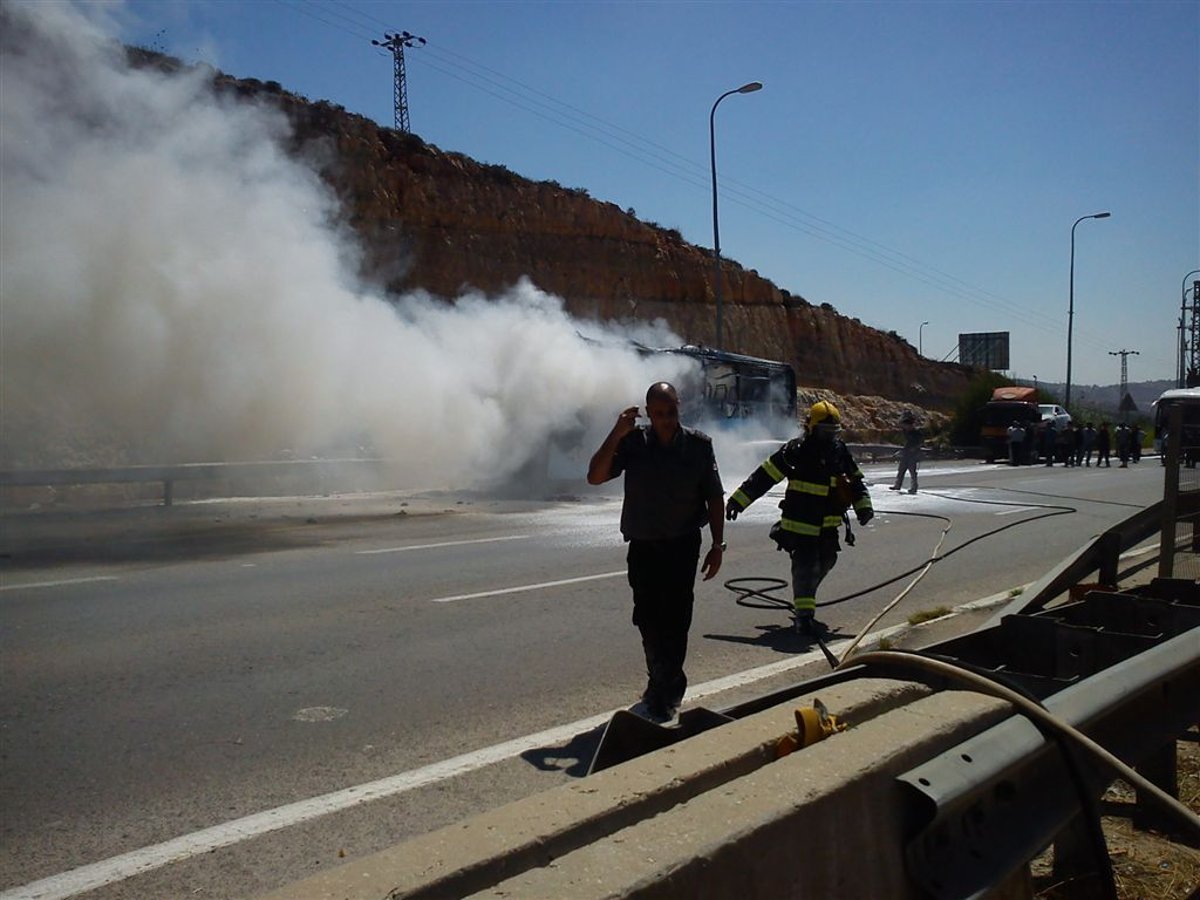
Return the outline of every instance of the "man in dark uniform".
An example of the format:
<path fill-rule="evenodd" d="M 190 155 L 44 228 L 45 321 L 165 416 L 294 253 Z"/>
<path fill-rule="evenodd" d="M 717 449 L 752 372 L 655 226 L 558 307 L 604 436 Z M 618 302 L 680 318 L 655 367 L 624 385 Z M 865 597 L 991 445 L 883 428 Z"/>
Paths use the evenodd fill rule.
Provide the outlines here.
<path fill-rule="evenodd" d="M 710 437 L 680 424 L 678 391 L 669 383 L 660 382 L 650 386 L 645 399 L 650 426 L 636 426 L 637 406 L 623 410 L 608 437 L 589 461 L 588 482 L 598 485 L 625 473 L 625 489 L 620 528 L 629 546 L 627 555 L 628 577 L 634 596 L 633 623 L 641 632 L 649 682 L 642 697 L 648 717 L 665 722 L 673 717 L 683 699 L 687 681 L 683 668 L 694 601 L 694 584 L 705 522 L 710 526 L 712 542 L 701 567 L 705 581 L 716 575 L 723 559 L 724 494 Z"/>
<path fill-rule="evenodd" d="M 865 525 L 874 515 L 871 500 L 860 469 L 840 437 L 840 414 L 832 402 L 819 401 L 810 408 L 805 437 L 787 442 L 762 463 L 729 498 L 725 515 L 731 521 L 775 484 L 786 479 L 787 488 L 780 506 L 782 516 L 770 532 L 780 549 L 790 554 L 793 583 L 793 613 L 796 632 L 816 635 L 824 628 L 815 618 L 817 586 L 834 566 L 841 548 L 837 535 L 847 509 L 853 508 L 860 524 Z"/>

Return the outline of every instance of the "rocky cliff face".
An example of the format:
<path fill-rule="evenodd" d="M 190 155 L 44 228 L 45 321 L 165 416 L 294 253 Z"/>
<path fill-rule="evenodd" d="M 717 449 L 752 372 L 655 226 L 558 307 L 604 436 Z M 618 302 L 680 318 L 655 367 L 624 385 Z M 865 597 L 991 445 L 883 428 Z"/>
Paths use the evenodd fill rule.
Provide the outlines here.
<path fill-rule="evenodd" d="M 561 296 L 574 316 L 604 319 L 663 319 L 689 343 L 714 344 L 715 313 L 710 252 L 684 241 L 678 232 L 648 224 L 614 205 L 552 182 L 532 182 L 500 166 L 481 164 L 459 154 L 449 153 L 323 102 L 310 103 L 268 84 L 218 79 L 226 89 L 278 102 L 293 123 L 295 149 L 324 159 L 322 174 L 342 200 L 347 221 L 365 245 L 364 274 L 397 292 L 420 288 L 438 296 L 453 297 L 469 286 L 490 293 L 503 291 L 525 275 L 543 290 Z M 919 358 L 913 347 L 893 333 L 884 333 L 840 314 L 829 304 L 814 305 L 727 259 L 722 268 L 726 349 L 792 363 L 799 383 L 847 394 L 876 395 L 930 408 L 949 407 L 965 386 L 970 370 Z"/>

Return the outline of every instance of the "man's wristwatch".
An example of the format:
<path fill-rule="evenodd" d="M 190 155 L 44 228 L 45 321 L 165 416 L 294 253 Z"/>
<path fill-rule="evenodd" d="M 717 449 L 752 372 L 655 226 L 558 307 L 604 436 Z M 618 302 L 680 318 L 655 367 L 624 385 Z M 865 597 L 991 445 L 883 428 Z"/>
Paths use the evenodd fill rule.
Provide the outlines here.
<path fill-rule="evenodd" d="M 718 546 L 723 553 L 727 548 L 727 542 L 723 540 L 718 543 L 714 541 L 714 546 Z"/>

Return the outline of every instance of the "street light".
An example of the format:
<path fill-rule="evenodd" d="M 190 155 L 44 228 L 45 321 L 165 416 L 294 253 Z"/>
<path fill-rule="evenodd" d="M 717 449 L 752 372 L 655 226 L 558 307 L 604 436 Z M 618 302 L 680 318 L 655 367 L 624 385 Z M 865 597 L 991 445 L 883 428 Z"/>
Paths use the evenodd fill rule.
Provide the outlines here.
<path fill-rule="evenodd" d="M 1110 217 L 1111 213 L 1106 211 L 1099 213 L 1080 217 L 1076 220 L 1071 229 L 1071 248 L 1069 286 L 1069 305 L 1067 351 L 1067 362 L 1065 396 L 1064 406 L 1069 410 L 1071 402 L 1071 373 L 1073 322 L 1073 286 L 1074 264 L 1075 229 L 1078 224 L 1086 219 L 1101 219 Z"/>
<path fill-rule="evenodd" d="M 722 100 L 735 93 L 745 94 L 761 90 L 763 86 L 761 82 L 754 81 L 724 93 L 717 98 L 712 107 L 710 114 L 710 152 L 712 183 L 712 196 L 714 243 L 714 289 L 716 305 L 716 346 L 721 349 L 723 342 L 723 312 L 721 292 L 720 248 L 719 237 L 717 177 L 715 147 L 715 115 L 717 107 Z"/>
<path fill-rule="evenodd" d="M 919 355 L 923 357 L 923 329 L 926 325 L 931 324 L 927 321 L 925 321 L 920 324 L 919 329 L 919 345 L 918 349 Z"/>

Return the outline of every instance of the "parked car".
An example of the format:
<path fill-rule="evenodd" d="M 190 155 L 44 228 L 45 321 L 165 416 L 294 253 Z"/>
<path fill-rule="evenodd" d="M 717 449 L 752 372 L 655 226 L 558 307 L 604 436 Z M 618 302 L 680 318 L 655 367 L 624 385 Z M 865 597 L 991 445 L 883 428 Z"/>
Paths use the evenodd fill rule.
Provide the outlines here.
<path fill-rule="evenodd" d="M 1038 407 L 1042 422 L 1053 421 L 1056 429 L 1061 430 L 1071 422 L 1071 417 L 1064 407 L 1057 404 L 1039 404 Z"/>

